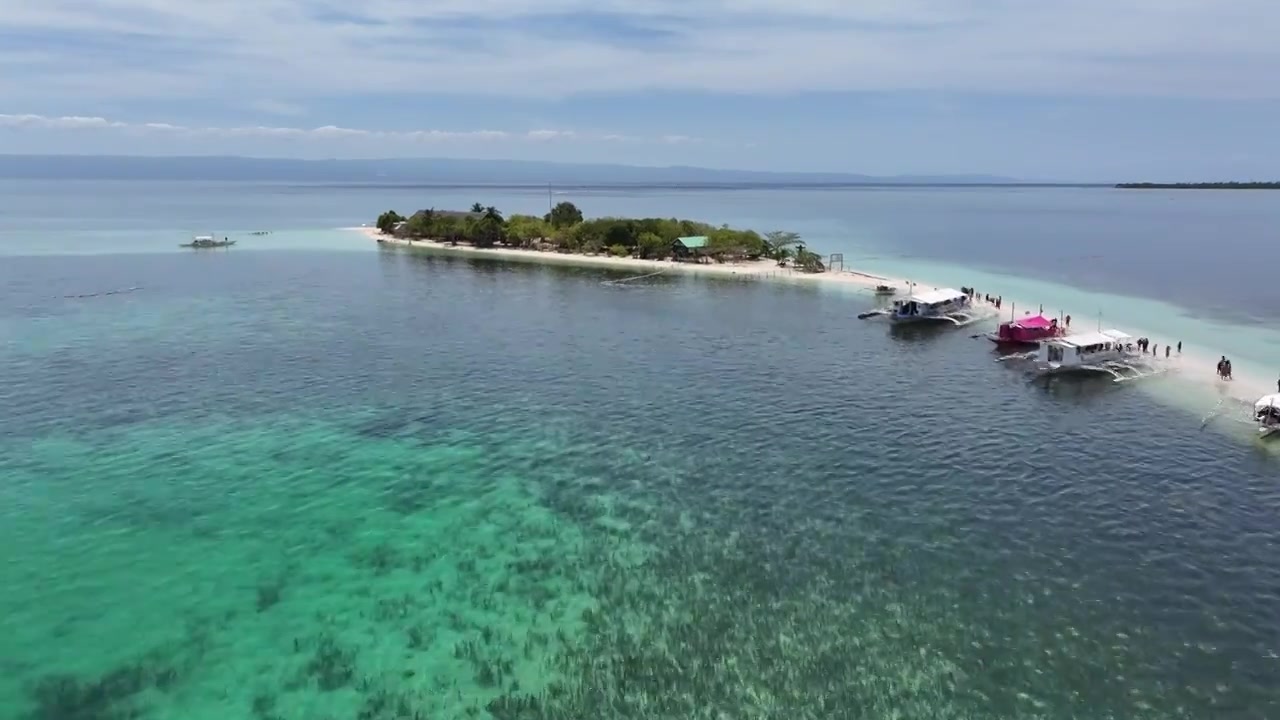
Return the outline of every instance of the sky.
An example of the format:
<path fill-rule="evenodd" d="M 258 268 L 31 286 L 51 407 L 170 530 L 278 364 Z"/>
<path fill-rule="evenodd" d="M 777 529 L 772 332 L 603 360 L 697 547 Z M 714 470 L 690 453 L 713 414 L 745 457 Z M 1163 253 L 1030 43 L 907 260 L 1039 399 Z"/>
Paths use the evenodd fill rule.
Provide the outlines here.
<path fill-rule="evenodd" d="M 0 153 L 227 154 L 296 158 L 469 157 L 877 174 L 995 174 L 1031 180 L 1066 181 L 1280 179 L 1280 2 L 1269 0 L 546 0 L 372 0 L 347 4 L 329 0 L 0 0 Z"/>

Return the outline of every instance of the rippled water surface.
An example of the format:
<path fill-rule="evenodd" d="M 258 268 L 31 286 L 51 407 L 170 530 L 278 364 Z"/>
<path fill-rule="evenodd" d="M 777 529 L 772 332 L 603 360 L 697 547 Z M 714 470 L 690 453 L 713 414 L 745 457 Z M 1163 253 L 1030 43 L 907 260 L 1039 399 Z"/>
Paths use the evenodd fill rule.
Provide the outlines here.
<path fill-rule="evenodd" d="M 1280 583 L 1276 460 L 1122 385 L 1078 383 L 1030 386 L 963 331 L 905 331 L 850 320 L 872 300 L 788 285 L 665 278 L 608 286 L 605 273 L 384 252 L 248 252 L 6 258 L 0 277 L 3 340 L 0 429 L 0 716 L 23 718 L 684 718 L 1256 718 L 1280 716 Z M 133 292 L 76 299 L 88 289 L 131 288 Z"/>

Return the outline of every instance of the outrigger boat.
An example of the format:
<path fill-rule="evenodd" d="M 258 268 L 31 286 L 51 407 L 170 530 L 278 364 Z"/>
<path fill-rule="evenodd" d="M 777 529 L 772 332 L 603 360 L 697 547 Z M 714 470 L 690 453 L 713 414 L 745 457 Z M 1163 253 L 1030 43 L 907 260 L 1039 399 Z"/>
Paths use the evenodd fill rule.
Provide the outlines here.
<path fill-rule="evenodd" d="M 1280 431 L 1280 393 L 1265 395 L 1254 404 L 1254 419 L 1258 425 L 1257 430 L 1260 437 L 1265 437 Z"/>
<path fill-rule="evenodd" d="M 1038 347 L 1042 341 L 1066 335 L 1065 329 L 1059 323 L 1057 319 L 1046 318 L 1042 315 L 1034 315 L 1000 324 L 996 332 L 987 334 L 988 339 L 994 342 L 1001 349 L 1007 349 L 1031 347 Z"/>
<path fill-rule="evenodd" d="M 1033 373 L 1038 377 L 1066 374 L 1110 376 L 1116 383 L 1151 377 L 1166 372 L 1168 367 L 1158 367 L 1132 351 L 1134 338 L 1119 330 L 1102 330 L 1098 332 L 1048 338 L 1042 341 L 1040 351 L 1010 355 L 997 359 L 1001 361 L 1021 360 L 1033 362 Z"/>
<path fill-rule="evenodd" d="M 213 235 L 200 235 L 193 238 L 191 242 L 179 246 L 181 247 L 201 249 L 208 248 L 223 248 L 235 245 L 236 241 L 225 238 L 221 241 L 216 240 Z"/>
<path fill-rule="evenodd" d="M 960 291 L 948 288 L 922 292 L 914 292 L 906 298 L 894 301 L 891 309 L 880 309 L 862 313 L 858 317 L 862 319 L 878 316 L 886 316 L 895 324 L 942 323 L 950 323 L 959 326 L 968 324 L 982 317 L 974 308 L 968 295 Z"/>
<path fill-rule="evenodd" d="M 874 290 L 875 295 L 880 296 L 889 296 L 896 295 L 898 291 L 896 287 L 890 285 L 880 284 L 875 287 Z"/>

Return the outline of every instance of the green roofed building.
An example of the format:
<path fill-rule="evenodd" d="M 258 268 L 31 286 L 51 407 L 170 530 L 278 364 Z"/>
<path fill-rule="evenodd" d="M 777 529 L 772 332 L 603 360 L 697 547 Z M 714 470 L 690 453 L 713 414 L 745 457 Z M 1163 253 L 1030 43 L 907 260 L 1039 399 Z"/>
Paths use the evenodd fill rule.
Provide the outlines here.
<path fill-rule="evenodd" d="M 687 236 L 685 237 L 679 237 L 672 242 L 672 254 L 677 259 L 687 259 L 692 258 L 700 262 L 707 247 L 708 240 L 707 236 Z"/>
<path fill-rule="evenodd" d="M 676 243 L 682 246 L 687 250 L 701 249 L 707 246 L 708 240 L 708 236 L 689 236 L 685 237 L 680 237 L 675 240 Z"/>

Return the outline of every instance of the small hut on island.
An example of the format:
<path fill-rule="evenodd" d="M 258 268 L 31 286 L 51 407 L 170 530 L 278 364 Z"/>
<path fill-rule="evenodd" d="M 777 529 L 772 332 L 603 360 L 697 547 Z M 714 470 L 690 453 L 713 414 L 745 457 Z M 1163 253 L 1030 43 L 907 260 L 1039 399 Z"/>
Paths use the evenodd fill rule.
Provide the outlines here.
<path fill-rule="evenodd" d="M 707 254 L 708 236 L 686 236 L 676 238 L 672 243 L 672 256 L 677 260 L 700 262 L 705 261 Z"/>

